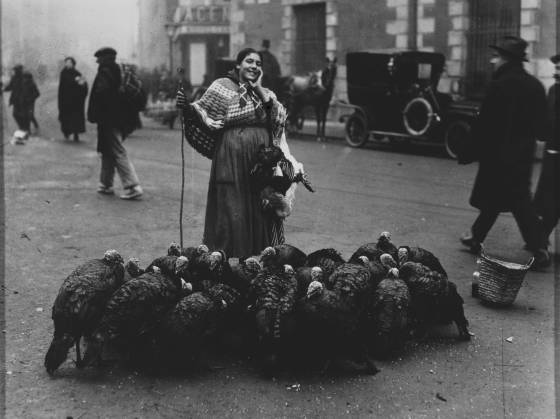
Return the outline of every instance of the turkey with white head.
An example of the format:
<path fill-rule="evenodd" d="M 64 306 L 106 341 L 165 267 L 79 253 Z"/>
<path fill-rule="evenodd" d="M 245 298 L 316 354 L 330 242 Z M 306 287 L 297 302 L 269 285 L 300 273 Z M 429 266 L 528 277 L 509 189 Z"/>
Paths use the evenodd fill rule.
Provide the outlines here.
<path fill-rule="evenodd" d="M 329 277 L 337 266 L 338 266 L 346 262 L 337 250 L 333 248 L 323 248 L 315 251 L 309 254 L 306 261 L 305 266 L 312 267 L 316 266 L 321 268 L 323 272 L 325 279 Z"/>
<path fill-rule="evenodd" d="M 400 266 L 407 262 L 413 262 L 420 263 L 425 266 L 434 271 L 436 271 L 447 277 L 447 274 L 445 270 L 437 257 L 431 252 L 425 249 L 418 247 L 400 246 L 398 249 L 398 261 Z"/>
<path fill-rule="evenodd" d="M 407 336 L 408 328 L 408 313 L 410 301 L 410 293 L 408 287 L 404 281 L 398 278 L 400 272 L 395 268 L 391 268 L 384 279 L 379 283 L 375 291 L 373 302 L 369 310 L 369 322 L 368 333 L 371 338 L 370 343 L 370 349 L 376 356 L 385 357 L 394 354 L 401 349 Z"/>
<path fill-rule="evenodd" d="M 264 372 L 270 375 L 279 365 L 284 347 L 289 343 L 294 333 L 295 323 L 294 310 L 297 299 L 297 282 L 294 269 L 289 265 L 279 266 L 268 258 L 267 263 L 268 268 L 263 269 L 257 276 L 253 282 L 250 293 L 254 301 L 251 311 L 256 325 L 258 349 Z"/>

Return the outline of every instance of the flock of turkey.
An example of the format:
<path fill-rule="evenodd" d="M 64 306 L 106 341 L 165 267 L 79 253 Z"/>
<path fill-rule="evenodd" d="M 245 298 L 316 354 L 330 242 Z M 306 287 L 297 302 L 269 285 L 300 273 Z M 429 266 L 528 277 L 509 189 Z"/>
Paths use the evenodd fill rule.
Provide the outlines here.
<path fill-rule="evenodd" d="M 54 336 L 45 358 L 46 371 L 52 375 L 66 359 L 70 348 L 76 347 L 76 367 L 81 368 L 99 363 L 108 348 L 118 353 L 119 358 L 159 367 L 186 368 L 203 364 L 208 350 L 241 349 L 257 359 L 264 373 L 270 374 L 289 364 L 311 366 L 324 370 L 333 361 L 343 360 L 355 364 L 363 372 L 374 373 L 378 371 L 370 357 L 393 356 L 411 335 L 422 336 L 429 325 L 456 323 L 460 339 L 470 339 L 461 298 L 438 259 L 430 252 L 419 247 L 395 246 L 385 231 L 376 242 L 360 246 L 347 262 L 335 249 L 321 249 L 307 255 L 292 245 L 286 244 L 265 248 L 259 256 L 228 260 L 223 251 L 211 251 L 205 246 L 182 248 L 173 242 L 165 256 L 158 257 L 144 270 L 133 257 L 126 264 L 115 250 L 108 250 L 102 259 L 90 260 L 79 266 L 64 280 L 53 306 Z M 86 347 L 83 356 L 80 352 L 82 337 Z"/>

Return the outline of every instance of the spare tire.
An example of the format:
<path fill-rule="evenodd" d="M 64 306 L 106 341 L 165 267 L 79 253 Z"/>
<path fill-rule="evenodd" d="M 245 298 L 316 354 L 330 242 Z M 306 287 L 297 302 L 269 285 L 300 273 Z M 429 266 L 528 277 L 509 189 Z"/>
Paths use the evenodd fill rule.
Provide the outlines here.
<path fill-rule="evenodd" d="M 403 112 L 403 120 L 406 130 L 410 135 L 417 136 L 424 135 L 429 129 L 431 127 L 434 116 L 433 108 L 429 101 L 421 97 L 416 97 L 407 103 Z"/>

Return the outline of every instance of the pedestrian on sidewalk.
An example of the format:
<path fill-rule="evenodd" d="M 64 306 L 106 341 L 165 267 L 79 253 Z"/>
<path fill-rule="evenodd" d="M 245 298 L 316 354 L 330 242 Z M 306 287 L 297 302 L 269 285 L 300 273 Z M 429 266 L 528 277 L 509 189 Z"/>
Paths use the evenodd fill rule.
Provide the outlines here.
<path fill-rule="evenodd" d="M 461 237 L 461 242 L 474 253 L 478 253 L 484 240 L 501 212 L 512 212 L 528 248 L 534 254 L 535 260 L 533 266 L 538 269 L 550 265 L 550 258 L 542 225 L 532 203 L 530 188 L 531 176 L 537 137 L 541 135 L 546 108 L 546 95 L 544 87 L 536 78 L 526 72 L 523 67 L 523 61 L 527 61 L 526 54 L 527 42 L 521 38 L 509 36 L 502 39 L 500 44 L 489 46 L 494 51 L 490 62 L 494 69 L 493 76 L 481 106 L 479 116 L 473 128 L 471 145 L 459 157 L 459 163 L 463 164 L 478 161 L 479 167 L 470 200 L 472 206 L 479 209 L 480 213 L 471 228 L 471 232 Z"/>
<path fill-rule="evenodd" d="M 67 140 L 71 134 L 75 142 L 79 141 L 79 134 L 85 132 L 85 101 L 88 90 L 88 86 L 86 81 L 82 75 L 76 68 L 76 60 L 72 57 L 67 57 L 64 61 L 64 67 L 60 73 L 60 77 L 58 93 L 58 99 L 59 119 L 61 126 L 61 131 Z"/>
<path fill-rule="evenodd" d="M 263 62 L 263 78 L 262 85 L 267 88 L 271 90 L 278 95 L 278 83 L 281 76 L 281 69 L 278 61 L 276 57 L 270 50 L 270 40 L 264 39 L 262 42 L 262 48 L 260 52 Z"/>
<path fill-rule="evenodd" d="M 542 167 L 534 200 L 537 213 L 541 216 L 543 223 L 545 236 L 549 238 L 553 230 L 557 225 L 560 215 L 560 53 L 550 58 L 555 67 L 554 77 L 555 83 L 548 91 L 548 101 L 546 143 Z"/>
<path fill-rule="evenodd" d="M 100 48 L 94 55 L 99 65 L 97 74 L 93 83 L 88 106 L 87 116 L 89 121 L 97 124 L 98 137 L 97 150 L 101 155 L 101 163 L 100 184 L 97 192 L 104 194 L 114 194 L 113 184 L 115 169 L 118 173 L 125 192 L 119 198 L 124 199 L 136 199 L 143 195 L 135 169 L 129 159 L 123 143 L 122 131 L 123 127 L 123 116 L 121 110 L 119 91 L 121 83 L 121 71 L 116 61 L 117 52 L 111 47 Z"/>
<path fill-rule="evenodd" d="M 185 92 L 179 91 L 177 95 L 177 106 L 184 109 L 187 115 L 194 113 L 197 119 L 189 118 L 190 130 L 186 135 L 201 136 L 215 148 L 204 155 L 212 159 L 207 201 L 203 242 L 210 248 L 224 250 L 229 257 L 239 257 L 259 254 L 265 247 L 284 243 L 283 219 L 264 211 L 259 192 L 252 189 L 250 173 L 256 162 L 258 150 L 272 138 L 296 168 L 302 171 L 302 167 L 291 155 L 284 134 L 285 110 L 272 91 L 262 86 L 262 60 L 260 54 L 251 47 L 240 51 L 236 59 L 236 66 L 226 77 L 215 80 L 200 99 L 189 105 Z M 270 115 L 271 125 L 267 124 L 267 115 Z"/>
<path fill-rule="evenodd" d="M 37 133 L 39 129 L 39 125 L 35 117 L 35 103 L 37 99 L 40 95 L 38 88 L 30 72 L 24 71 L 23 76 L 23 83 L 22 87 L 25 106 L 26 112 L 29 114 L 30 128 L 32 123 L 35 128 L 35 132 Z"/>
<path fill-rule="evenodd" d="M 20 64 L 13 66 L 11 79 L 8 84 L 4 87 L 4 91 L 10 91 L 9 106 L 13 106 L 13 116 L 18 126 L 19 130 L 23 131 L 25 140 L 29 136 L 30 124 L 29 112 L 26 109 L 23 88 L 24 70 L 23 65 Z M 19 142 L 23 144 L 23 141 Z"/>

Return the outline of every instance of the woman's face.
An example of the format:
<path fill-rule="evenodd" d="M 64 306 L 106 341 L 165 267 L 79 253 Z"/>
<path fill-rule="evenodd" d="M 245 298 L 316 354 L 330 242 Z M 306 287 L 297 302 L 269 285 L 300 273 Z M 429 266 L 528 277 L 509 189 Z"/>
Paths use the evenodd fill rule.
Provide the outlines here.
<path fill-rule="evenodd" d="M 70 60 L 65 60 L 65 67 L 69 69 L 74 67 L 73 62 Z"/>
<path fill-rule="evenodd" d="M 251 53 L 246 56 L 238 66 L 239 72 L 239 77 L 241 81 L 256 81 L 260 75 L 262 71 L 262 63 L 260 57 L 257 53 Z"/>

